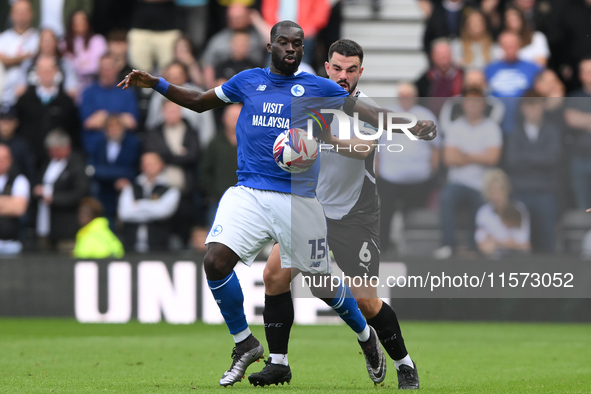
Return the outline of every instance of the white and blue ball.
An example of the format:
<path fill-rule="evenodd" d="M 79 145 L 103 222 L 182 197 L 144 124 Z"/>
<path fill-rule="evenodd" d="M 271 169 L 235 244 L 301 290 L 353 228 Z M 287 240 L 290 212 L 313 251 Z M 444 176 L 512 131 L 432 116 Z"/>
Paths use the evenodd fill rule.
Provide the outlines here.
<path fill-rule="evenodd" d="M 292 128 L 281 133 L 276 139 L 273 146 L 273 155 L 276 162 L 280 168 L 290 173 L 300 173 L 309 169 L 314 163 L 318 156 L 318 147 L 315 138 L 308 138 L 308 133 L 302 129 L 296 128 Z"/>

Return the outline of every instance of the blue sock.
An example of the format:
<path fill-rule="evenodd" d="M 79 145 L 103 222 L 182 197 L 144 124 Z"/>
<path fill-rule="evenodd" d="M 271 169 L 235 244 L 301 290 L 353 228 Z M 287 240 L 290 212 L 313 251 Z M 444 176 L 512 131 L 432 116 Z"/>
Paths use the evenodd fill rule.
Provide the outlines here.
<path fill-rule="evenodd" d="M 358 307 L 357 303 L 349 287 L 341 281 L 335 297 L 332 301 L 328 302 L 325 301 L 331 308 L 337 312 L 342 320 L 356 333 L 361 333 L 367 325 L 366 321 Z"/>
<path fill-rule="evenodd" d="M 218 305 L 231 334 L 233 335 L 245 330 L 248 328 L 243 306 L 244 296 L 237 276 L 233 270 L 232 273 L 222 280 L 212 281 L 208 281 L 208 285 Z"/>

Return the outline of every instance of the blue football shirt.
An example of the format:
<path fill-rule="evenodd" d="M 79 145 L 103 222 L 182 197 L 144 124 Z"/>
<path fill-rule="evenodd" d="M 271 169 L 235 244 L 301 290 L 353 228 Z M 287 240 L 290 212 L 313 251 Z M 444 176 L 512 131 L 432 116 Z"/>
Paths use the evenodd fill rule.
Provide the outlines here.
<path fill-rule="evenodd" d="M 307 197 L 314 197 L 320 166 L 320 156 L 312 167 L 303 173 L 291 174 L 281 169 L 276 163 L 273 156 L 273 145 L 278 135 L 289 128 L 298 127 L 306 129 L 305 119 L 293 121 L 291 110 L 292 98 L 300 97 L 307 98 L 328 98 L 322 101 L 322 107 L 336 109 L 341 107 L 348 92 L 331 80 L 303 72 L 298 72 L 290 76 L 283 76 L 271 73 L 269 68 L 263 69 L 258 68 L 240 72 L 215 90 L 218 97 L 226 103 L 244 103 L 236 126 L 238 160 L 238 184 L 255 189 L 291 193 Z M 324 115 L 329 125 L 332 117 Z"/>

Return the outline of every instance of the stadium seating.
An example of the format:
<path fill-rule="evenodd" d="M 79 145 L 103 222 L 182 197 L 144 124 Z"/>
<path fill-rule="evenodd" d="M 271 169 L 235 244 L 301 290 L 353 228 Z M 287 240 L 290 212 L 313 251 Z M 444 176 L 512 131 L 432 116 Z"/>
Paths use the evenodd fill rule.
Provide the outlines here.
<path fill-rule="evenodd" d="M 345 3 L 342 33 L 343 37 L 353 37 L 365 50 L 364 66 L 371 71 L 364 75 L 361 89 L 371 97 L 391 97 L 396 91 L 396 87 L 400 81 L 415 80 L 428 67 L 428 61 L 422 50 L 421 38 L 424 30 L 424 19 L 416 0 L 381 0 L 382 7 L 378 19 L 374 19 L 369 2 L 357 0 Z"/>

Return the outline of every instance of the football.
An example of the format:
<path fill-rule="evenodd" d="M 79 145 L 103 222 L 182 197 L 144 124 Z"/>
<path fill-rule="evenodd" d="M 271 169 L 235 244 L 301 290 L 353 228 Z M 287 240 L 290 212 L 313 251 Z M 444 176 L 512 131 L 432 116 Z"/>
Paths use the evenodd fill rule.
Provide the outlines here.
<path fill-rule="evenodd" d="M 306 131 L 298 128 L 292 128 L 281 133 L 276 139 L 273 146 L 273 155 L 275 160 L 279 167 L 288 172 L 293 173 L 300 173 L 306 171 L 313 165 L 317 158 L 318 154 L 318 147 L 315 139 L 309 139 Z"/>

